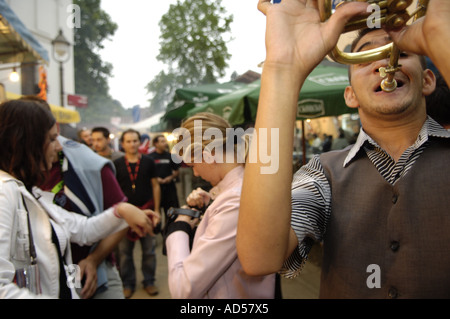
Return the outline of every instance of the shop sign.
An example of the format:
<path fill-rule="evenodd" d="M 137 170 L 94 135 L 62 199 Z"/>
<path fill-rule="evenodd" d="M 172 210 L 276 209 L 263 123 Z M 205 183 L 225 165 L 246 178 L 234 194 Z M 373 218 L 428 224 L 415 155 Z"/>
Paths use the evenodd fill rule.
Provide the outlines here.
<path fill-rule="evenodd" d="M 67 98 L 68 102 L 67 100 L 68 105 L 69 105 L 81 108 L 87 108 L 88 106 L 88 97 L 84 95 L 74 95 L 68 94 Z"/>
<path fill-rule="evenodd" d="M 322 100 L 314 99 L 305 99 L 298 102 L 297 115 L 298 118 L 313 118 L 317 117 L 322 116 L 325 114 L 325 108 L 324 103 Z"/>

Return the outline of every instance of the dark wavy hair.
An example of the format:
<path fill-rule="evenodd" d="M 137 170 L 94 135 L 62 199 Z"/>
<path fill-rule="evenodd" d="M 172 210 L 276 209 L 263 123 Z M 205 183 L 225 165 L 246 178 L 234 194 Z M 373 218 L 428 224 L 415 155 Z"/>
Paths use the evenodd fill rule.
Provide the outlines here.
<path fill-rule="evenodd" d="M 0 169 L 22 181 L 29 190 L 35 185 L 43 181 L 45 177 L 45 173 L 42 169 L 42 164 L 46 168 L 44 147 L 48 132 L 56 122 L 51 112 L 34 101 L 20 100 L 11 100 L 0 104 L 0 144 L 2 147 L 0 154 Z"/>

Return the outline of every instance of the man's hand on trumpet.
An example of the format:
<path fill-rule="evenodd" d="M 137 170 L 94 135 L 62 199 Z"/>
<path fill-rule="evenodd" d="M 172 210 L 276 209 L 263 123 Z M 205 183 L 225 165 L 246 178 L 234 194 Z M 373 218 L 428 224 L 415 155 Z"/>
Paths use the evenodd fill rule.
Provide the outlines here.
<path fill-rule="evenodd" d="M 450 0 L 430 0 L 427 8 L 427 12 L 425 16 L 419 19 L 412 24 L 396 31 L 389 32 L 390 35 L 401 50 L 427 56 L 432 60 L 446 80 L 447 84 L 450 85 L 450 67 L 448 61 L 448 57 L 450 53 L 450 48 L 448 44 L 450 41 Z"/>

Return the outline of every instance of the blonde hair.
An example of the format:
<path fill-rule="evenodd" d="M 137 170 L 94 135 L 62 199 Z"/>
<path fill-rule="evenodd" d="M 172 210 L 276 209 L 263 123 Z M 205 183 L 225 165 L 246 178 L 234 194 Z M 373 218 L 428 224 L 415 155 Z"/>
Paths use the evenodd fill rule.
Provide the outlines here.
<path fill-rule="evenodd" d="M 233 155 L 233 162 L 244 163 L 248 152 L 248 136 L 242 136 L 240 140 L 239 136 L 236 136 L 232 127 L 228 121 L 223 118 L 212 113 L 202 112 L 190 117 L 182 122 L 181 128 L 186 130 L 187 133 L 179 136 L 178 141 L 180 144 L 182 142 L 187 146 L 183 152 L 183 149 L 180 150 L 180 154 L 186 162 L 192 162 L 192 159 L 194 159 L 194 162 L 200 162 L 203 158 L 203 151 L 207 151 L 216 156 L 216 159 L 219 163 L 223 158 L 220 158 L 220 154 L 227 155 L 227 162 L 230 161 L 230 156 Z M 190 138 L 190 141 L 185 141 L 183 139 L 187 137 Z M 230 149 L 233 151 L 233 154 L 229 154 Z M 234 154 L 237 154 L 237 158 L 234 157 Z M 201 136 L 201 139 L 198 137 Z M 200 155 L 202 158 L 199 158 Z"/>

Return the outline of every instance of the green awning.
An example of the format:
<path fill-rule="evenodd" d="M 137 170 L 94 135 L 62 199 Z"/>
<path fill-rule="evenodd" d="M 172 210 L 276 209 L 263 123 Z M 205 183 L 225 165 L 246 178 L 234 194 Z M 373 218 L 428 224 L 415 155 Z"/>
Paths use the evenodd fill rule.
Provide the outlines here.
<path fill-rule="evenodd" d="M 261 84 L 260 79 L 257 80 L 238 89 L 232 92 L 233 93 L 226 94 L 202 105 L 188 111 L 188 117 L 200 112 L 210 112 L 218 115 L 229 121 L 231 125 L 237 125 L 253 121 L 256 117 L 257 105 L 258 99 L 256 101 L 250 100 L 251 94 L 256 94 L 259 98 L 259 93 Z"/>
<path fill-rule="evenodd" d="M 349 85 L 348 79 L 347 68 L 319 64 L 306 79 L 299 96 L 297 114 L 297 119 L 300 120 L 329 116 L 335 116 L 348 113 L 354 113 L 358 110 L 346 106 L 345 101 L 343 96 L 345 88 Z M 231 93 L 205 103 L 201 106 L 189 110 L 187 115 L 190 116 L 199 112 L 211 112 L 219 115 L 225 118 L 233 125 L 238 125 L 255 120 L 260 92 L 260 79 L 248 85 Z"/>
<path fill-rule="evenodd" d="M 246 84 L 238 82 L 231 82 L 210 84 L 209 84 L 192 87 L 182 88 L 176 90 L 174 100 L 168 105 L 166 113 L 163 118 L 168 119 L 182 120 L 182 119 L 186 118 L 188 111 L 197 107 L 197 106 L 221 96 L 232 92 L 246 85 Z"/>

